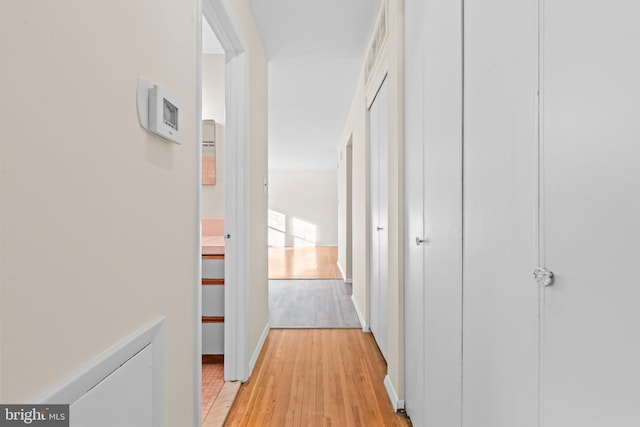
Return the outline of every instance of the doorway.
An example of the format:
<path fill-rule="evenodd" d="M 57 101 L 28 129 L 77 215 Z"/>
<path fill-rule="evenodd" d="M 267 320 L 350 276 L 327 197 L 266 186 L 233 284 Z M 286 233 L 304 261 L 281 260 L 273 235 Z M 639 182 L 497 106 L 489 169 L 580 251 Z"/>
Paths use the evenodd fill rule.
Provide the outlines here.
<path fill-rule="evenodd" d="M 224 51 L 224 115 L 224 127 L 214 127 L 217 141 L 234 141 L 224 149 L 224 164 L 217 160 L 216 165 L 224 170 L 224 220 L 223 231 L 217 230 L 217 236 L 223 238 L 224 256 L 222 263 L 224 289 L 222 322 L 215 322 L 223 325 L 224 381 L 243 381 L 248 378 L 250 370 L 250 358 L 247 344 L 249 333 L 249 315 L 246 302 L 248 291 L 247 275 L 249 262 L 247 237 L 249 220 L 248 201 L 245 196 L 249 172 L 245 166 L 248 149 L 248 101 L 244 95 L 248 93 L 248 63 L 243 42 L 240 36 L 241 30 L 227 0 L 203 0 L 201 13 L 197 28 L 198 51 L 196 67 L 197 79 L 196 97 L 201 100 L 203 86 L 202 27 L 208 23 Z M 203 302 L 206 296 L 203 292 L 203 283 L 200 279 L 196 284 L 197 305 L 196 330 L 196 370 L 195 411 L 199 420 L 202 413 L 202 355 L 208 344 L 203 341 Z M 202 170 L 203 150 L 196 150 L 196 163 L 198 168 L 197 245 L 196 251 L 202 251 L 201 208 L 205 209 L 202 191 Z M 220 259 L 215 258 L 220 254 L 211 254 L 215 266 L 207 265 L 199 258 L 196 267 L 199 279 L 206 278 L 212 270 L 220 269 Z M 203 107 L 202 102 L 197 102 L 196 109 L 198 141 L 203 139 L 202 120 Z M 221 176 L 217 169 L 216 183 Z M 222 303 L 217 295 L 217 304 Z M 221 151 L 216 150 L 217 158 Z"/>
<path fill-rule="evenodd" d="M 269 191 L 269 321 L 271 328 L 331 328 L 358 327 L 357 316 L 351 300 L 351 284 L 345 283 L 338 265 L 338 248 L 335 241 L 337 237 L 337 171 L 271 171 Z"/>
<path fill-rule="evenodd" d="M 224 300 L 225 284 L 224 265 L 225 261 L 224 230 L 224 214 L 225 158 L 224 154 L 225 100 L 225 52 L 207 20 L 202 19 L 202 134 L 201 160 L 202 173 L 200 195 L 202 281 L 202 421 L 206 419 L 224 384 L 224 331 L 225 307 Z"/>

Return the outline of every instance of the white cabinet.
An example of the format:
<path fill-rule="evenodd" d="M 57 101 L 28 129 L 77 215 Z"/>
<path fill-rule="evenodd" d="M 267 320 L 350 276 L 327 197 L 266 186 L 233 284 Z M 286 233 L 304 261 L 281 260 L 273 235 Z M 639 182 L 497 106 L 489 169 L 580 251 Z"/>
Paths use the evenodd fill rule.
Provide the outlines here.
<path fill-rule="evenodd" d="M 202 288 L 202 316 L 224 316 L 224 291 L 225 289 L 223 285 L 204 285 Z"/>
<path fill-rule="evenodd" d="M 202 274 L 203 278 L 219 278 L 224 279 L 224 266 L 225 264 L 224 257 L 220 256 L 209 256 L 203 257 L 202 264 Z"/>
<path fill-rule="evenodd" d="M 205 255 L 202 259 L 202 273 L 203 277 L 202 296 L 202 353 L 205 355 L 220 355 L 224 354 L 224 317 L 225 313 L 224 294 L 224 270 L 225 260 L 223 255 Z"/>
<path fill-rule="evenodd" d="M 224 354 L 224 323 L 202 323 L 202 353 L 206 355 L 220 355 Z"/>

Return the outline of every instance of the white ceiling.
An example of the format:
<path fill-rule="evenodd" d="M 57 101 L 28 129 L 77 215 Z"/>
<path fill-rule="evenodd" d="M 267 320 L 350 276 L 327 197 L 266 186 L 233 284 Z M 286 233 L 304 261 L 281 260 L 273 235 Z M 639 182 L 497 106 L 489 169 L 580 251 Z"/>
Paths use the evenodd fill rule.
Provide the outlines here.
<path fill-rule="evenodd" d="M 365 53 L 380 5 L 380 0 L 249 0 L 269 61 L 269 166 L 271 170 L 335 169 L 337 162 L 337 149 L 360 71 L 363 65 Z"/>

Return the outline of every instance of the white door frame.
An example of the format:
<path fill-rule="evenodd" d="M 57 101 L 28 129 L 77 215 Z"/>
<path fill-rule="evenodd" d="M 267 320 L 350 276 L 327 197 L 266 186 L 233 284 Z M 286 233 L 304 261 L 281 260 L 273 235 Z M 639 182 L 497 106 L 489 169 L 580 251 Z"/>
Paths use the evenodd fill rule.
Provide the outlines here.
<path fill-rule="evenodd" d="M 196 16 L 196 45 L 197 49 L 196 70 L 196 135 L 201 139 L 202 56 L 201 39 L 203 15 L 225 51 L 225 141 L 232 142 L 225 145 L 225 268 L 224 377 L 225 381 L 241 380 L 246 381 L 249 375 L 247 280 L 249 269 L 248 244 L 248 164 L 248 63 L 246 45 L 229 0 L 200 0 L 197 5 Z M 196 367 L 196 425 L 200 425 L 201 399 L 201 356 L 202 352 L 201 325 L 201 307 L 202 303 L 201 288 L 201 259 L 197 257 L 198 280 L 196 284 L 197 305 Z M 197 253 L 201 252 L 200 231 L 200 209 L 201 199 L 200 182 L 198 182 L 197 215 Z M 197 169 L 201 170 L 201 150 L 196 150 Z"/>

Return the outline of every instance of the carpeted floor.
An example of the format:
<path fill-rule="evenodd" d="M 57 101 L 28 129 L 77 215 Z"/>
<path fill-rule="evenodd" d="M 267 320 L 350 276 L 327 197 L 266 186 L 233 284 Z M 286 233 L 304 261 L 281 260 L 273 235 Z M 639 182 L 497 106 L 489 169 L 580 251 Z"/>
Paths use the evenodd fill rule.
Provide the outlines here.
<path fill-rule="evenodd" d="M 360 328 L 361 326 L 351 299 L 351 284 L 345 284 L 342 280 L 269 280 L 269 323 L 272 328 Z"/>

